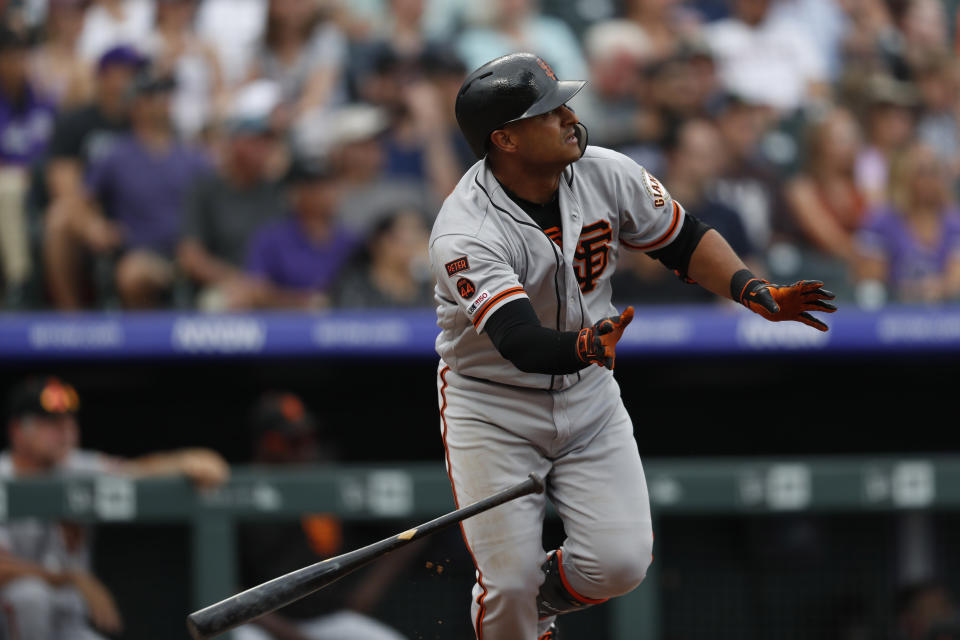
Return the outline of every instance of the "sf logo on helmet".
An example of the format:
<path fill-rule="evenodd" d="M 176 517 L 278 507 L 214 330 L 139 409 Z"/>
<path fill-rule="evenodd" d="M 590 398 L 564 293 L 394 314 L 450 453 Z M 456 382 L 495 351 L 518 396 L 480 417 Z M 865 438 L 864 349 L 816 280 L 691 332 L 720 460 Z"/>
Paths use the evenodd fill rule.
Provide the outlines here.
<path fill-rule="evenodd" d="M 542 68 L 548 77 L 555 81 L 558 80 L 553 70 L 543 59 L 538 57 L 536 60 L 537 64 Z"/>

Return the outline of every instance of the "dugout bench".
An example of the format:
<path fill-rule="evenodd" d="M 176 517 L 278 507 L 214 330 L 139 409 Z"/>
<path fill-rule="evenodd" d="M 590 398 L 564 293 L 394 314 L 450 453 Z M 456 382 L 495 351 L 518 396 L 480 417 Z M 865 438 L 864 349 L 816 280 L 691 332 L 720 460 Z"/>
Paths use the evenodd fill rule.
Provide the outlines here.
<path fill-rule="evenodd" d="M 237 518 L 276 519 L 326 511 L 354 521 L 397 519 L 423 522 L 454 508 L 449 482 L 440 462 L 398 466 L 347 466 L 276 470 L 236 466 L 229 484 L 213 492 L 198 493 L 182 478 L 135 480 L 110 476 L 63 479 L 34 479 L 0 483 L 0 520 L 29 517 L 111 523 L 186 523 L 191 527 L 193 604 L 199 608 L 236 592 L 234 523 Z M 960 457 L 928 456 L 899 459 L 886 457 L 785 459 L 649 460 L 645 465 L 655 520 L 662 515 L 753 514 L 803 512 L 921 512 L 931 510 L 960 510 Z M 655 560 L 645 582 L 635 592 L 604 605 L 614 640 L 660 639 L 658 567 Z"/>

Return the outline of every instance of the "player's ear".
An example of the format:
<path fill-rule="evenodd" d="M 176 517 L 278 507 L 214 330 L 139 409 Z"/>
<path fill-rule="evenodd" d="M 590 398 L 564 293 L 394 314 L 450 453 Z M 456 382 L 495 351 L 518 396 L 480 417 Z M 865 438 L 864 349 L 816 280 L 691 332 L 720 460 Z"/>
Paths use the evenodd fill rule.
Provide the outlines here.
<path fill-rule="evenodd" d="M 490 144 L 506 152 L 514 152 L 517 147 L 517 139 L 506 129 L 498 129 L 491 133 L 490 140 Z"/>

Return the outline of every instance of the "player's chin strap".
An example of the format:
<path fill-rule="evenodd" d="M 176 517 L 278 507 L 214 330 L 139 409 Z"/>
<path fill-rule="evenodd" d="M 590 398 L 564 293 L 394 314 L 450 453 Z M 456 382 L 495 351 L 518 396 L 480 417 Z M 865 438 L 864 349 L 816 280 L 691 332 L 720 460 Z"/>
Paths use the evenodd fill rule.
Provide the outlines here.
<path fill-rule="evenodd" d="M 543 618 L 580 610 L 605 601 L 607 599 L 589 599 L 574 593 L 567 583 L 563 573 L 562 564 L 562 549 L 550 552 L 547 561 L 540 567 L 545 574 L 545 579 L 539 590 L 537 598 L 537 603 L 539 618 Z"/>
<path fill-rule="evenodd" d="M 574 126 L 580 152 L 580 157 L 582 157 L 588 144 L 588 133 L 584 124 L 577 122 Z"/>

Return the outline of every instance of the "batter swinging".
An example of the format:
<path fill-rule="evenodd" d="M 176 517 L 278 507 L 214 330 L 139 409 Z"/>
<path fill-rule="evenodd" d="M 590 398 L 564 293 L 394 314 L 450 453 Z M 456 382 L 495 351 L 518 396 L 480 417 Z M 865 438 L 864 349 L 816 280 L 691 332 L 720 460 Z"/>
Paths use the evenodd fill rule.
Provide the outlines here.
<path fill-rule="evenodd" d="M 621 249 L 643 251 L 710 291 L 737 301 L 772 321 L 795 320 L 826 332 L 827 326 L 807 311 L 836 311 L 820 281 L 802 281 L 790 286 L 773 285 L 753 276 L 718 233 L 686 213 L 657 179 L 621 153 L 588 145 L 586 130 L 566 104 L 586 83 L 558 80 L 548 63 L 532 54 L 513 54 L 490 61 L 469 75 L 459 91 L 455 109 L 459 126 L 480 161 L 468 170 L 439 212 L 430 241 L 431 263 L 437 280 L 439 377 L 438 390 L 447 469 L 458 505 L 471 502 L 522 480 L 532 471 L 543 475 L 567 536 L 561 547 L 548 553 L 541 547 L 545 496 L 528 496 L 463 523 L 463 534 L 477 568 L 472 600 L 472 618 L 478 640 L 556 639 L 555 615 L 580 609 L 633 590 L 643 579 L 651 558 L 653 539 L 648 493 L 632 426 L 613 375 L 616 343 L 633 316 L 632 306 L 620 313 L 612 306 L 610 281 Z"/>

